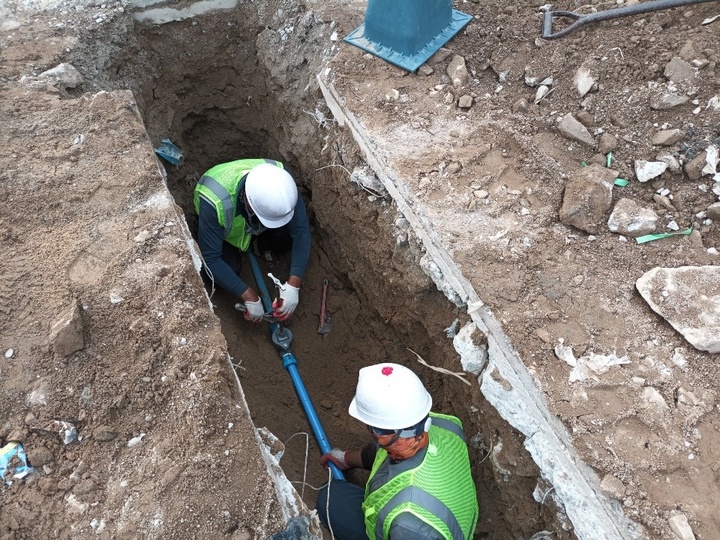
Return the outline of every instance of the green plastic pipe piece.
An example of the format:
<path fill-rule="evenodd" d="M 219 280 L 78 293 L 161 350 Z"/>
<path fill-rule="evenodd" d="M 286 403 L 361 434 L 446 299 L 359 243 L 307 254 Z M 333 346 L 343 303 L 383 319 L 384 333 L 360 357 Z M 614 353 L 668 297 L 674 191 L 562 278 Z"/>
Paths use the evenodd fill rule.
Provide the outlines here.
<path fill-rule="evenodd" d="M 676 232 L 672 233 L 667 233 L 651 234 L 642 236 L 635 239 L 638 245 L 640 244 L 665 238 L 674 236 L 683 235 L 688 235 L 693 231 L 693 227 L 689 227 L 689 228 L 683 231 Z"/>

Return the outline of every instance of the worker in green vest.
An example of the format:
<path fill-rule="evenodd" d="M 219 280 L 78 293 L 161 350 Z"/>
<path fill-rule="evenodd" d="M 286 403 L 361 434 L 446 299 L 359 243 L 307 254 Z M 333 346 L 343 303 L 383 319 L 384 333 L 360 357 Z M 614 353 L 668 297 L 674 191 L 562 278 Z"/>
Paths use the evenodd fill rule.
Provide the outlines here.
<path fill-rule="evenodd" d="M 258 293 L 239 276 L 242 263 L 241 255 L 250 248 L 252 238 L 268 239 L 273 247 L 282 246 L 291 249 L 291 260 L 288 280 L 280 287 L 279 296 L 273 304 L 273 316 L 283 321 L 293 314 L 299 302 L 299 292 L 308 262 L 311 242 L 309 222 L 305 206 L 292 176 L 281 162 L 268 159 L 242 159 L 213 166 L 199 179 L 194 192 L 194 205 L 198 218 L 197 240 L 204 262 L 204 270 L 209 278 L 243 301 L 246 307 L 245 318 L 254 322 L 262 321 L 264 308 Z"/>
<path fill-rule="evenodd" d="M 330 461 L 340 469 L 362 468 L 371 471 L 365 489 L 346 481 L 333 480 L 319 491 L 316 508 L 321 521 L 338 540 L 471 540 L 477 523 L 479 509 L 462 424 L 457 417 L 430 412 L 433 400 L 420 380 L 410 369 L 398 364 L 384 363 L 361 368 L 355 396 L 349 407 L 349 414 L 367 425 L 373 441 L 362 449 L 346 451 L 335 448 L 321 457 L 321 463 L 326 466 Z"/>

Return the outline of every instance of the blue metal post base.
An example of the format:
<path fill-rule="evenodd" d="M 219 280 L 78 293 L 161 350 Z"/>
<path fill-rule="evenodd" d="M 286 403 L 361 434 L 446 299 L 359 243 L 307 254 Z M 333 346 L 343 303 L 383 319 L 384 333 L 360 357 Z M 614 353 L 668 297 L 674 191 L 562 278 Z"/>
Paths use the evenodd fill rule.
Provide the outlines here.
<path fill-rule="evenodd" d="M 345 41 L 410 72 L 414 72 L 467 24 L 473 17 L 453 9 L 451 0 L 369 0 L 364 23 L 345 37 Z"/>

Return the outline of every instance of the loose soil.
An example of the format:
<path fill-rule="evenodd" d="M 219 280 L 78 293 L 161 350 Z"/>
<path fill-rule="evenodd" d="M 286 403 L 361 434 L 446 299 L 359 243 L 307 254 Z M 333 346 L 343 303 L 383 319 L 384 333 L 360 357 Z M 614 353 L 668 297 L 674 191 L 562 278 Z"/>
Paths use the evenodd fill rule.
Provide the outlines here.
<path fill-rule="evenodd" d="M 299 308 L 290 325 L 300 371 L 332 445 L 348 448 L 366 442 L 365 429 L 346 416 L 359 368 L 388 358 L 411 366 L 427 383 L 439 411 L 458 415 L 465 423 L 482 510 L 477 538 L 528 538 L 544 529 L 555 538 L 574 538 L 573 526 L 514 431 L 484 399 L 478 389 L 419 364 L 412 348 L 430 365 L 460 372 L 458 357 L 444 331 L 456 320 L 467 323 L 467 306 L 443 295 L 425 271 L 424 247 L 384 193 L 371 194 L 348 177 L 366 159 L 326 108 L 314 77 L 323 71 L 353 112 L 373 134 L 427 224 L 498 319 L 557 416 L 572 435 L 575 449 L 649 538 L 674 538 L 666 520 L 676 512 L 686 515 L 698 539 L 720 538 L 716 500 L 720 495 L 720 424 L 715 357 L 695 350 L 664 321 L 652 313 L 633 287 L 638 277 L 654 267 L 717 264 L 707 248 L 720 246 L 718 226 L 695 217 L 715 201 L 708 178 L 697 181 L 668 173 L 647 185 L 634 181 L 633 160 L 655 158 L 652 137 L 661 126 L 684 129 L 688 136 L 671 150 L 688 161 L 719 136 L 720 112 L 704 106 L 719 92 L 717 25 L 700 23 L 719 12 L 717 2 L 592 25 L 559 40 L 541 41 L 541 2 L 499 5 L 483 0 L 455 5 L 474 19 L 446 48 L 464 57 L 471 76 L 464 88 L 454 89 L 445 71 L 452 55 L 413 75 L 338 40 L 363 21 L 364 2 L 272 2 L 248 5 L 163 25 L 133 22 L 131 4 L 57 3 L 0 7 L 1 221 L 0 347 L 13 350 L 0 369 L 0 438 L 22 443 L 36 472 L 2 489 L 1 538 L 266 538 L 285 529 L 288 517 L 305 516 L 327 474 L 317 463 L 319 453 L 266 327 L 244 323 L 228 294 L 203 288 L 193 255 L 191 193 L 199 174 L 216 163 L 251 155 L 285 160 L 296 172 L 313 224 L 313 252 Z M 570 111 L 599 136 L 601 130 L 617 138 L 613 168 L 631 183 L 613 193 L 657 210 L 663 221 L 695 226 L 694 234 L 638 245 L 604 229 L 591 237 L 558 221 L 565 180 L 598 152 L 558 136 L 556 118 Z M 677 83 L 696 102 L 661 111 L 648 107 L 652 83 L 665 84 L 664 67 L 676 55 L 702 63 L 692 84 Z M 631 362 L 581 385 L 568 383 L 570 368 L 552 352 L 560 338 L 576 352 L 627 355 Z M 254 427 L 266 428 L 280 441 L 270 444 L 298 495 L 284 493 L 263 451 Z M 86 80 L 74 89 L 36 76 L 64 61 L 73 64 Z M 186 152 L 181 168 L 157 160 L 151 149 L 168 136 Z M 330 279 L 331 334 L 318 335 L 321 283 Z M 597 78 L 597 89 L 580 98 L 571 81 L 582 64 Z M 657 389 L 669 408 L 659 415 L 646 410 L 639 394 L 647 386 Z M 554 77 L 553 92 L 536 104 L 529 77 Z M 552 9 L 607 10 L 617 4 L 560 2 Z M 58 420 L 75 425 L 79 437 L 67 445 Z M 81 334 L 83 347 L 68 353 L 62 338 Z M 673 196 L 670 208 L 652 196 L 665 187 Z M 456 107 L 462 94 L 474 98 L 470 110 Z M 698 399 L 690 406 L 676 397 L 687 391 Z M 268 267 L 282 275 L 281 257 Z M 679 353 L 687 360 L 682 368 L 671 360 Z"/>

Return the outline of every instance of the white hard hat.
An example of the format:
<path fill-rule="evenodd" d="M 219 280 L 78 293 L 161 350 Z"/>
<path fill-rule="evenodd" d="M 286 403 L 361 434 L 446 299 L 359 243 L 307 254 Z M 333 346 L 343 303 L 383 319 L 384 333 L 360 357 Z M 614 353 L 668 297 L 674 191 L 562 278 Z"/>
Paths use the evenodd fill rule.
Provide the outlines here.
<path fill-rule="evenodd" d="M 414 372 L 404 366 L 392 363 L 384 363 L 360 369 L 356 393 L 349 407 L 349 415 L 372 427 L 397 430 L 416 425 L 428 415 L 432 406 L 432 398 Z"/>
<path fill-rule="evenodd" d="M 268 228 L 278 228 L 284 226 L 292 219 L 298 198 L 298 192 L 297 187 L 291 175 L 284 169 L 269 163 L 265 163 L 255 166 L 248 174 L 245 183 L 245 193 L 252 210 L 264 226 Z"/>

